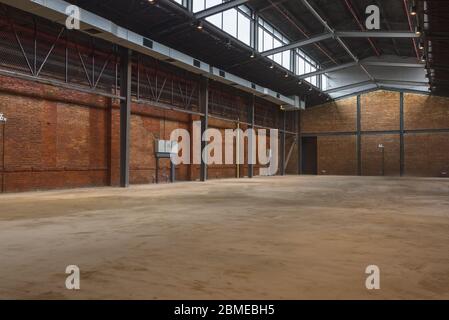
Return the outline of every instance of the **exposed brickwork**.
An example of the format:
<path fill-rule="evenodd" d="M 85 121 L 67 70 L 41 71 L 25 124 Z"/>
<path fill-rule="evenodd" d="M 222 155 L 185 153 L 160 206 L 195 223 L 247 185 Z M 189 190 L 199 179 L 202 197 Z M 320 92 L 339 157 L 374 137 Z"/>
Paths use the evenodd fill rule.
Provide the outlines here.
<path fill-rule="evenodd" d="M 289 174 L 298 174 L 298 145 L 295 141 L 295 136 L 291 135 L 287 135 L 286 142 L 286 161 L 288 161 L 286 164 L 286 173 Z M 288 160 L 288 155 L 290 151 L 291 149 L 291 155 L 289 159 Z"/>
<path fill-rule="evenodd" d="M 356 131 L 356 109 L 357 105 L 355 96 L 347 99 L 335 101 L 327 104 L 309 109 L 301 113 L 301 129 L 303 133 L 334 132 Z"/>
<path fill-rule="evenodd" d="M 409 134 L 405 135 L 405 174 L 412 176 L 428 176 L 437 177 L 442 176 L 442 172 L 449 172 L 449 133 L 433 133 L 431 134 Z"/>
<path fill-rule="evenodd" d="M 5 150 L 0 145 L 0 183 L 5 192 L 11 192 L 42 189 L 113 185 L 119 185 L 120 151 L 120 116 L 118 100 L 98 96 L 23 80 L 0 76 L 0 110 L 8 119 L 6 127 Z M 169 139 L 172 130 L 182 128 L 191 131 L 191 123 L 200 117 L 139 104 L 133 104 L 131 109 L 130 152 L 130 184 L 155 183 L 156 177 L 155 139 Z M 209 178 L 225 178 L 236 177 L 236 165 L 223 165 L 209 165 Z M 176 180 L 199 180 L 199 165 L 178 165 L 176 169 Z M 210 118 L 210 127 L 217 128 L 223 133 L 226 128 L 235 129 L 237 123 Z M 168 182 L 170 162 L 163 158 L 159 164 L 159 182 Z M 247 176 L 247 165 L 240 165 L 240 176 Z M 245 142 L 245 160 L 247 160 L 247 142 Z M 3 171 L 3 155 L 5 159 L 5 168 Z M 3 142 L 2 130 L 0 130 L 0 137 Z M 258 174 L 258 164 L 254 171 Z M 245 130 L 246 126 L 242 124 L 241 129 Z"/>
<path fill-rule="evenodd" d="M 449 128 L 449 99 L 447 98 L 431 96 L 406 93 L 404 96 L 404 124 L 406 130 L 419 129 L 436 129 Z"/>
<path fill-rule="evenodd" d="M 361 167 L 363 175 L 382 175 L 382 155 L 378 149 L 379 143 L 383 143 L 385 147 L 385 175 L 400 175 L 400 92 L 377 91 L 361 95 L 361 131 L 393 131 L 386 134 L 363 134 L 361 140 Z M 442 171 L 449 170 L 449 149 L 447 138 L 449 134 L 435 132 L 423 134 L 406 134 L 404 140 L 405 152 L 404 159 L 405 163 L 404 174 L 416 176 L 440 176 Z M 449 99 L 419 94 L 404 93 L 404 124 L 405 130 L 422 130 L 449 129 Z M 312 132 L 321 133 L 329 133 L 355 131 L 355 127 L 349 131 L 351 121 L 356 125 L 356 107 L 351 108 L 353 104 L 356 106 L 356 96 L 307 110 L 302 112 L 302 133 Z M 318 136 L 318 174 L 324 169 L 330 174 L 357 174 L 357 157 L 353 158 L 352 145 L 347 140 L 356 141 L 355 132 L 352 136 Z M 341 110 L 350 110 L 349 114 Z"/>
<path fill-rule="evenodd" d="M 357 173 L 356 139 L 355 136 L 325 136 L 321 137 L 318 137 L 318 174 L 333 175 L 356 175 Z"/>
<path fill-rule="evenodd" d="M 394 176 L 400 174 L 400 139 L 399 135 L 366 135 L 362 137 L 362 175 L 373 176 L 378 176 L 383 174 L 387 176 Z M 383 151 L 378 147 L 381 143 L 384 147 Z"/>
<path fill-rule="evenodd" d="M 400 92 L 376 91 L 361 95 L 361 131 L 376 131 L 399 130 L 400 120 Z"/>
<path fill-rule="evenodd" d="M 0 125 L 0 184 L 5 192 L 55 188 L 114 185 L 119 185 L 120 133 L 119 102 L 108 98 L 32 82 L 0 76 L 0 110 L 8 119 L 5 129 L 5 137 Z M 330 136 L 318 136 L 318 174 L 357 175 L 356 135 L 338 135 L 337 132 L 354 132 L 356 128 L 356 96 L 301 112 L 302 133 L 336 133 Z M 152 183 L 156 180 L 155 173 L 156 162 L 154 153 L 155 139 L 169 139 L 170 132 L 178 127 L 191 131 L 191 122 L 200 117 L 133 103 L 131 121 L 130 183 Z M 441 172 L 449 170 L 449 133 L 405 134 L 405 175 L 440 176 Z M 404 99 L 405 129 L 440 129 L 449 127 L 449 99 L 406 93 Z M 399 130 L 399 92 L 378 91 L 361 96 L 361 115 L 362 131 Z M 377 147 L 379 143 L 385 144 L 385 175 L 399 175 L 399 134 L 362 135 L 362 175 L 378 175 L 382 173 L 381 154 Z M 223 165 L 209 165 L 209 179 L 237 177 L 237 166 Z M 176 168 L 177 180 L 199 180 L 199 165 L 181 165 Z M 234 122 L 215 119 L 211 117 L 209 123 L 211 128 L 217 128 L 223 133 L 226 128 L 233 129 L 238 125 Z M 287 168 L 287 173 L 297 174 L 298 151 L 295 144 Z M 169 160 L 161 160 L 159 180 L 164 183 L 169 177 Z M 287 157 L 295 136 L 287 135 L 285 152 Z M 242 177 L 248 174 L 247 165 L 240 165 L 239 170 Z M 260 165 L 254 165 L 255 176 L 259 174 Z M 247 142 L 245 142 L 245 162 L 247 159 Z"/>

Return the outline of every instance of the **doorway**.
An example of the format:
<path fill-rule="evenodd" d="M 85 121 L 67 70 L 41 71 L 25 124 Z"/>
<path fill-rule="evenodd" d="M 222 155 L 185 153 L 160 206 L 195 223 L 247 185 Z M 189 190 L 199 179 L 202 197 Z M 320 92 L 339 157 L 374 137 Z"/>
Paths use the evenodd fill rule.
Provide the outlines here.
<path fill-rule="evenodd" d="M 302 174 L 317 175 L 317 137 L 303 137 L 301 142 L 302 164 L 301 162 L 302 170 Z"/>

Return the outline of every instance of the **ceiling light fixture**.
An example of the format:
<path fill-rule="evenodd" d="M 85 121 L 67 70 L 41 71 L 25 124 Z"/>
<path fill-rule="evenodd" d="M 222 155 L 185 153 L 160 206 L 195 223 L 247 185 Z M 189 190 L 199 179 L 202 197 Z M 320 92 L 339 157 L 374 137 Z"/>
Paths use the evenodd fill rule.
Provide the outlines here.
<path fill-rule="evenodd" d="M 416 25 L 415 30 L 416 35 L 420 36 L 422 32 L 421 33 L 421 28 L 417 26 Z"/>
<path fill-rule="evenodd" d="M 411 8 L 410 14 L 413 16 L 416 16 L 417 14 L 417 8 L 415 2 L 413 2 Z"/>
<path fill-rule="evenodd" d="M 195 24 L 196 28 L 201 31 L 203 29 L 203 25 L 201 21 L 197 21 Z"/>

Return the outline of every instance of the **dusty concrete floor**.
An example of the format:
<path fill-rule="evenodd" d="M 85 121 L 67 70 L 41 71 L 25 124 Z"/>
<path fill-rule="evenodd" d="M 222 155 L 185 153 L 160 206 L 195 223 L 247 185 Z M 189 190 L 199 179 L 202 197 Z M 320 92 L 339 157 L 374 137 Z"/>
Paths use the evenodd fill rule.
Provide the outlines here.
<path fill-rule="evenodd" d="M 220 299 L 387 298 L 449 298 L 449 180 L 433 179 L 358 177 L 291 177 L 280 177 L 212 181 L 205 183 L 181 183 L 173 185 L 134 186 L 127 190 L 107 188 L 0 195 L 0 298 L 67 299 L 89 298 L 160 299 Z M 65 267 L 73 263 L 81 268 L 81 291 L 65 290 Z M 379 265 L 381 272 L 381 289 L 376 291 L 365 290 L 365 267 L 372 264 Z"/>

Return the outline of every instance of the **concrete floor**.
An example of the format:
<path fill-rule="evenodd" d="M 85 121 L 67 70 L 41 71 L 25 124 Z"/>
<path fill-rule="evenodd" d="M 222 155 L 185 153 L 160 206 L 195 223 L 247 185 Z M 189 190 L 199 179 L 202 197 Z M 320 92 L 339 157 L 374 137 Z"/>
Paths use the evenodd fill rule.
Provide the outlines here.
<path fill-rule="evenodd" d="M 112 188 L 84 189 L 4 195 L 0 196 L 0 298 L 63 299 L 91 298 L 156 299 L 272 299 L 334 298 L 338 299 L 419 298 L 449 299 L 449 180 L 440 179 L 310 176 L 289 176 L 264 178 L 210 181 L 206 183 L 180 183 L 173 185 L 134 186 L 127 190 Z M 81 291 L 65 290 L 65 267 L 73 263 L 81 268 Z M 365 267 L 372 264 L 379 265 L 381 290 L 369 291 L 365 288 Z"/>

